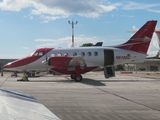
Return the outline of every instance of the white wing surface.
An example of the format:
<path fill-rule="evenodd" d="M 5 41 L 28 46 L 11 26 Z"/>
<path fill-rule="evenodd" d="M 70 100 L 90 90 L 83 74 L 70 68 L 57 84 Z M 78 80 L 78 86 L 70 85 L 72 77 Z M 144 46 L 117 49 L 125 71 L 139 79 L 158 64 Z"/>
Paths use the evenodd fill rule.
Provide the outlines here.
<path fill-rule="evenodd" d="M 0 120 L 61 120 L 56 116 L 43 105 L 38 102 L 37 99 L 32 96 L 27 95 L 15 92 L 8 90 L 7 90 L 0 88 Z"/>

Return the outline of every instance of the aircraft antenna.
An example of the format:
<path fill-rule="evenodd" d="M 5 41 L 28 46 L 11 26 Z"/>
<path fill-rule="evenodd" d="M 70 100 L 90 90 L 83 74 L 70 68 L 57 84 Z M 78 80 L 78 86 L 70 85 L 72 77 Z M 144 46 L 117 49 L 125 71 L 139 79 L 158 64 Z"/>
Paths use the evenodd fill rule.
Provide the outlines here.
<path fill-rule="evenodd" d="M 74 22 L 72 19 L 72 22 L 70 21 L 67 22 L 72 25 L 72 43 L 71 47 L 74 47 L 74 25 L 78 23 L 78 21 Z"/>

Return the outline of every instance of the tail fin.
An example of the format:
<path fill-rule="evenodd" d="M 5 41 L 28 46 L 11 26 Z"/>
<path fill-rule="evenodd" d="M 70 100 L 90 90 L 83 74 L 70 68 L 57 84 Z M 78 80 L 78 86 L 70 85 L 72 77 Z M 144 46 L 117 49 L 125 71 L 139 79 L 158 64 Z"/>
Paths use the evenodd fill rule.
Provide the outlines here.
<path fill-rule="evenodd" d="M 155 20 L 151 20 L 153 21 L 149 21 L 144 24 L 130 39 L 126 42 L 120 45 L 114 47 L 119 48 L 129 50 L 142 53 L 146 54 L 148 50 L 152 36 L 155 29 L 155 28 L 157 21 Z"/>
<path fill-rule="evenodd" d="M 102 46 L 103 42 L 98 42 L 93 46 Z"/>

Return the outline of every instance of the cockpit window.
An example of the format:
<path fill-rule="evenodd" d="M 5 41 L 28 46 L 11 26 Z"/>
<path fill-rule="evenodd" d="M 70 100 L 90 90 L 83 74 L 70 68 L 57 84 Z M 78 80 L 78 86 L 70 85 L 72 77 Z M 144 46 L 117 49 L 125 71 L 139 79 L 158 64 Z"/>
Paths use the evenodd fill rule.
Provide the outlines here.
<path fill-rule="evenodd" d="M 32 55 L 34 56 L 38 56 L 38 52 L 36 52 Z"/>
<path fill-rule="evenodd" d="M 29 55 L 29 56 L 33 56 L 34 54 L 34 52 Z"/>
<path fill-rule="evenodd" d="M 29 56 L 43 56 L 43 52 L 34 52 Z"/>

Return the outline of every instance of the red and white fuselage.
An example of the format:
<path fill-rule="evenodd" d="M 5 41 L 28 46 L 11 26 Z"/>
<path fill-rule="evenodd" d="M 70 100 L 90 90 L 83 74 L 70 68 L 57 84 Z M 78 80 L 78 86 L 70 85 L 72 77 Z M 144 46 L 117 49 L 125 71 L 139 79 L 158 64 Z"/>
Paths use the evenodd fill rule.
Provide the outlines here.
<path fill-rule="evenodd" d="M 143 62 L 146 56 L 146 54 L 139 53 L 132 51 L 117 48 L 107 47 L 82 47 L 78 48 L 59 48 L 53 49 L 55 48 L 50 48 L 50 51 L 49 51 L 43 55 L 42 56 L 38 55 L 38 53 L 43 51 L 44 50 L 49 48 L 45 48 L 37 49 L 39 51 L 35 51 L 35 53 L 22 59 L 17 60 L 7 64 L 4 66 L 5 70 L 18 71 L 41 70 L 45 70 L 50 69 L 53 67 L 42 63 L 42 62 L 46 60 L 46 55 L 47 57 L 47 59 L 51 57 L 58 56 L 66 56 L 67 53 L 67 56 L 81 56 L 83 57 L 87 67 L 103 67 L 105 64 L 105 60 L 110 58 L 105 57 L 105 50 L 112 50 L 114 54 L 113 64 L 115 65 L 127 63 L 132 63 Z M 37 56 L 35 55 L 37 53 Z"/>
<path fill-rule="evenodd" d="M 11 63 L 6 64 L 3 69 L 9 70 L 16 71 L 20 71 L 41 70 L 51 70 L 64 74 L 71 74 L 73 79 L 74 77 L 78 82 L 79 78 L 78 80 L 79 77 L 81 81 L 81 74 L 88 72 L 98 67 L 112 66 L 115 65 L 127 63 L 136 63 L 143 62 L 147 54 L 146 54 L 148 50 L 153 33 L 154 32 L 157 21 L 152 20 L 147 22 L 126 42 L 120 45 L 115 46 L 111 47 L 90 47 L 68 48 L 43 48 L 37 49 L 34 53 L 29 56 L 28 57 L 17 60 Z"/>

